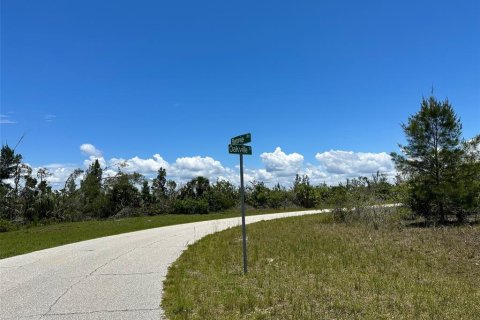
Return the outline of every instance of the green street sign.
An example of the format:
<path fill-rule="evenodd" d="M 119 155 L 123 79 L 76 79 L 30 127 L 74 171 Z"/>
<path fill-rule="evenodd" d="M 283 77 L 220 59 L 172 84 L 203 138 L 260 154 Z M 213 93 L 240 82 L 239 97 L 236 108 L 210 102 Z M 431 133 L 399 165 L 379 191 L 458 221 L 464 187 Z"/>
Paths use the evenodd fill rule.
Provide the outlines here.
<path fill-rule="evenodd" d="M 251 146 L 241 145 L 236 145 L 230 144 L 228 147 L 229 153 L 232 154 L 239 154 L 252 155 L 252 148 Z"/>
<path fill-rule="evenodd" d="M 251 141 L 251 134 L 249 133 L 242 135 L 232 138 L 231 139 L 231 144 L 234 145 L 241 145 L 252 142 Z"/>

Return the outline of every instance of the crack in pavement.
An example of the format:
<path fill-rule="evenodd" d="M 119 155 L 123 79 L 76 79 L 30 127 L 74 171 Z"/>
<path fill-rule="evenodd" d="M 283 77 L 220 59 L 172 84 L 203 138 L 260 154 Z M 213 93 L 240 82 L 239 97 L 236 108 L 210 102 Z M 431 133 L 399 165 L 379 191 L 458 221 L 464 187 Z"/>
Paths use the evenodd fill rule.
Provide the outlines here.
<path fill-rule="evenodd" d="M 40 317 L 42 318 L 48 314 L 61 298 L 65 295 L 70 291 L 72 287 L 79 283 L 87 277 L 82 277 L 76 282 L 70 285 L 64 293 L 59 296 L 49 308 L 47 312 Z"/>
<path fill-rule="evenodd" d="M 162 310 L 158 307 L 159 308 L 149 308 L 129 309 L 108 310 L 99 310 L 84 312 L 78 312 L 58 313 L 51 313 L 46 316 L 65 315 L 78 315 L 87 314 L 106 313 L 127 312 L 148 311 L 160 311 Z"/>
<path fill-rule="evenodd" d="M 76 282 L 70 285 L 54 302 L 49 308 L 47 312 L 40 316 L 42 318 L 46 316 L 51 315 L 51 311 L 61 298 L 65 296 L 74 286 L 84 281 L 90 277 L 98 270 L 112 262 L 129 253 L 135 250 L 137 248 L 134 248 L 108 261 L 95 269 L 87 275 L 83 277 L 82 277 Z"/>
<path fill-rule="evenodd" d="M 136 247 L 128 251 L 123 253 L 116 257 L 112 259 L 111 259 L 105 263 L 95 269 L 87 275 L 87 277 L 92 276 L 95 272 L 111 263 L 117 260 L 123 256 L 128 254 L 138 248 Z"/>

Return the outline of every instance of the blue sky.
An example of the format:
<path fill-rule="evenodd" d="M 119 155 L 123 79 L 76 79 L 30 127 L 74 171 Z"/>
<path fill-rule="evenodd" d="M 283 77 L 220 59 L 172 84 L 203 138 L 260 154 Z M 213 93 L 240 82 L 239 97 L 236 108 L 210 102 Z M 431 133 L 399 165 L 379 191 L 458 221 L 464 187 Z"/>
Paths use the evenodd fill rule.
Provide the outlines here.
<path fill-rule="evenodd" d="M 57 183 L 74 167 L 83 167 L 90 157 L 103 157 L 106 165 L 113 164 L 112 159 L 141 159 L 131 162 L 131 170 L 138 169 L 148 176 L 162 162 L 153 156 L 158 153 L 177 180 L 202 173 L 212 178 L 235 176 L 238 157 L 227 154 L 227 144 L 232 136 L 251 131 L 254 155 L 245 160 L 252 178 L 284 182 L 296 173 L 306 173 L 328 181 L 371 171 L 377 167 L 390 172 L 383 152 L 397 151 L 397 143 L 404 141 L 400 124 L 418 110 L 422 96 L 428 96 L 432 88 L 439 99 L 448 98 L 461 118 L 466 139 L 480 132 L 480 1 L 117 1 L 42 1 L 2 0 L 1 8 L 1 142 L 13 145 L 25 134 L 18 150 L 33 167 L 50 166 L 52 171 L 67 168 L 58 176 Z"/>

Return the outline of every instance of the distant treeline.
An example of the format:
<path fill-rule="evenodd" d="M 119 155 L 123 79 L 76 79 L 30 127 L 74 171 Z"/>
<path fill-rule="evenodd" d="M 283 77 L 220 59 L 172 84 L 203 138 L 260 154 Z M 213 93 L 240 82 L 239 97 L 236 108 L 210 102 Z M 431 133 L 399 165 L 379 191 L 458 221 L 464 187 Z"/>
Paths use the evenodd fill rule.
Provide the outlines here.
<path fill-rule="evenodd" d="M 140 174 L 123 172 L 120 167 L 115 176 L 105 176 L 98 160 L 94 161 L 86 171 L 76 169 L 66 181 L 64 187 L 54 191 L 47 181 L 49 174 L 47 169 L 41 168 L 34 177 L 31 168 L 22 161 L 22 156 L 7 145 L 3 145 L 1 152 L 1 182 L 0 186 L 1 202 L 0 220 L 23 222 L 53 221 L 75 221 L 125 216 L 168 214 L 206 214 L 210 212 L 221 212 L 239 206 L 240 193 L 238 187 L 226 180 L 218 180 L 212 183 L 207 177 L 198 176 L 180 187 L 174 180 L 167 180 L 167 170 L 160 167 L 155 178 L 149 183 L 148 179 Z M 360 201 L 367 201 L 371 203 L 399 201 L 398 188 L 387 180 L 385 175 L 378 173 L 370 177 L 360 177 L 335 186 L 319 185 L 311 185 L 308 175 L 296 176 L 289 189 L 278 184 L 271 188 L 264 183 L 255 181 L 247 185 L 245 197 L 247 205 L 256 208 L 308 208 L 341 205 L 354 196 Z"/>
<path fill-rule="evenodd" d="M 383 174 L 377 173 L 369 177 L 361 177 L 346 181 L 336 186 L 312 185 L 307 175 L 297 175 L 289 188 L 277 184 L 272 188 L 257 180 L 246 187 L 246 203 L 255 208 L 312 208 L 316 207 L 359 208 L 366 205 L 390 202 L 401 202 L 410 208 L 413 213 L 429 220 L 444 223 L 453 218 L 462 223 L 469 216 L 480 213 L 480 134 L 468 140 L 461 139 L 462 126 L 448 100 L 441 102 L 432 96 L 422 100 L 420 111 L 410 117 L 402 127 L 408 144 L 400 146 L 403 154 L 391 153 L 398 172 L 395 183 L 391 183 Z M 138 215 L 175 214 L 203 214 L 228 210 L 239 205 L 239 189 L 229 181 L 218 180 L 212 183 L 205 177 L 199 176 L 180 186 L 173 180 L 168 180 L 165 168 L 160 168 L 151 184 L 139 173 L 126 173 L 120 168 L 115 176 L 105 176 L 97 159 L 84 171 L 78 169 L 73 172 L 60 190 L 52 190 L 47 181 L 49 174 L 47 169 L 42 168 L 32 177 L 32 168 L 22 162 L 22 156 L 7 145 L 2 145 L 0 161 L 0 230 L 6 230 L 11 222 L 25 223 L 43 221 L 74 221 Z M 344 210 L 336 210 L 342 217 Z"/>

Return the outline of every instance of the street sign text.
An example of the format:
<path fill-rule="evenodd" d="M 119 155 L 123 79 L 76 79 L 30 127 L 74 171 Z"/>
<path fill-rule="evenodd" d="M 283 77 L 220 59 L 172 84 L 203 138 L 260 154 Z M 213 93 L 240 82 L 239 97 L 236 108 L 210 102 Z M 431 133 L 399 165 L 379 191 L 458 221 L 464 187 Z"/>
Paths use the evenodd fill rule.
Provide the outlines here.
<path fill-rule="evenodd" d="M 237 154 L 252 155 L 252 148 L 251 146 L 241 145 L 234 145 L 230 144 L 228 147 L 229 153 L 232 154 Z"/>
<path fill-rule="evenodd" d="M 241 145 L 252 142 L 251 141 L 251 134 L 249 133 L 242 135 L 232 138 L 231 139 L 231 144 L 234 145 Z"/>

